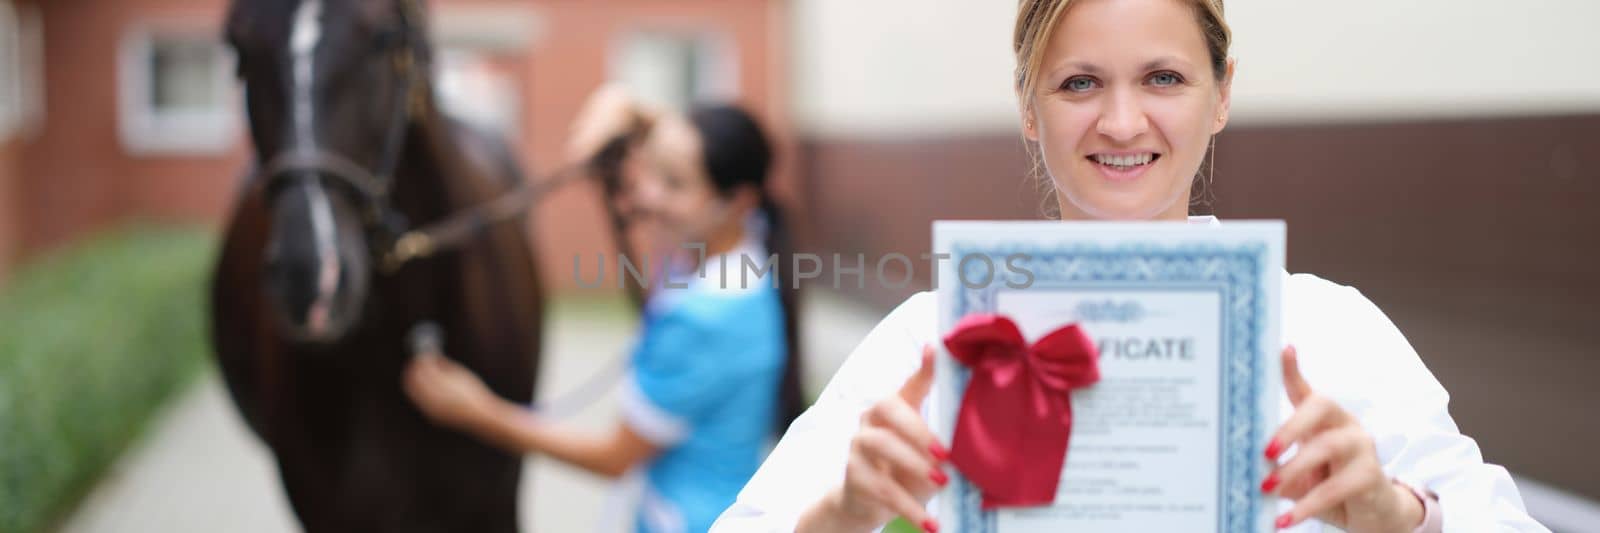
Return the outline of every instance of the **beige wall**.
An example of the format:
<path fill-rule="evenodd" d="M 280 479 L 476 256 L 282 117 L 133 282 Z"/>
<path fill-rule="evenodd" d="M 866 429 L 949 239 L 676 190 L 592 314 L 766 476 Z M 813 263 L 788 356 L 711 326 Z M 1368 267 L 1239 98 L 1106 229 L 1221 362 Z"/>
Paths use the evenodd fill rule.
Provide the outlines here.
<path fill-rule="evenodd" d="M 1600 69 L 1590 68 L 1600 55 L 1600 33 L 1592 30 L 1593 21 L 1600 20 L 1600 3 L 1592 0 L 1529 0 L 1513 3 L 1490 0 L 1346 0 L 1341 2 L 1232 0 L 1227 3 L 1241 69 L 1235 87 L 1235 117 L 1239 124 L 1390 120 L 1530 114 L 1577 114 L 1600 111 Z M 938 136 L 1015 131 L 1015 102 L 1009 84 L 1013 63 L 1010 47 L 1015 1 L 974 2 L 959 0 L 797 0 L 793 5 L 797 88 L 795 106 L 808 134 L 816 136 Z"/>

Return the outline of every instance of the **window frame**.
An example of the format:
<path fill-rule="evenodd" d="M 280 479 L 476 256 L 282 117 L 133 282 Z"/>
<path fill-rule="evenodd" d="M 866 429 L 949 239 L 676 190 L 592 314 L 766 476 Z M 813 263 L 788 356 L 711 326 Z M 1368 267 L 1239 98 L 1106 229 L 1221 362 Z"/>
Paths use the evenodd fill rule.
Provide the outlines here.
<path fill-rule="evenodd" d="M 648 102 L 655 105 L 691 106 L 697 103 L 734 101 L 740 97 L 740 49 L 729 32 L 714 28 L 682 24 L 640 25 L 621 31 L 611 39 L 607 61 L 607 78 L 614 82 L 627 83 L 624 67 L 624 59 L 631 44 L 641 38 L 661 37 L 683 39 L 691 43 L 696 57 L 694 77 L 695 94 L 686 94 L 684 102 Z M 628 88 L 637 93 L 638 88 Z"/>
<path fill-rule="evenodd" d="M 172 155 L 219 155 L 227 152 L 237 144 L 239 132 L 239 89 L 232 73 L 235 59 L 232 52 L 217 39 L 209 24 L 204 21 L 191 19 L 143 20 L 128 27 L 119 45 L 117 80 L 120 140 L 124 150 L 133 155 L 151 156 Z M 165 111 L 153 108 L 151 91 L 155 73 L 151 71 L 151 55 L 158 42 L 165 39 L 191 40 L 209 45 L 212 49 L 216 80 L 216 106 L 211 109 L 187 111 Z"/>
<path fill-rule="evenodd" d="M 24 43 L 21 20 L 12 3 L 0 0 L 0 40 L 5 41 L 0 43 L 0 83 L 5 83 L 4 91 L 0 91 L 0 141 L 8 140 L 22 128 L 25 110 L 22 58 L 23 54 L 21 49 Z"/>

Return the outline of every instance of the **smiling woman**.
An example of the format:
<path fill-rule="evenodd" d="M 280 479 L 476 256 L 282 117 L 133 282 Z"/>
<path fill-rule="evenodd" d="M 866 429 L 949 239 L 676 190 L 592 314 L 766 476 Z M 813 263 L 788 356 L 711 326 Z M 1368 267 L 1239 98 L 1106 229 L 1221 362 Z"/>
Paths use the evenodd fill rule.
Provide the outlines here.
<path fill-rule="evenodd" d="M 1262 448 L 1273 467 L 1260 483 L 1260 491 L 1276 498 L 1276 528 L 1312 532 L 1335 528 L 1353 532 L 1469 530 L 1545 531 L 1527 516 L 1519 494 L 1503 467 L 1484 463 L 1476 442 L 1460 433 L 1447 408 L 1449 397 L 1390 319 L 1356 290 L 1309 275 L 1284 273 L 1283 278 L 1283 371 L 1279 426 Z M 1015 87 L 1023 134 L 1065 220 L 1191 221 L 1205 226 L 1219 223 L 1212 217 L 1187 217 L 1194 186 L 1213 139 L 1229 122 L 1234 69 L 1222 0 L 1021 0 L 1012 44 L 1016 57 Z M 932 533 L 940 529 L 926 505 L 950 480 L 945 470 L 951 454 L 928 428 L 927 418 L 951 409 L 926 396 L 933 381 L 933 345 L 940 342 L 933 293 L 913 295 L 885 318 L 852 353 L 812 408 L 796 421 L 733 506 L 718 521 L 713 531 L 872 531 L 898 515 Z M 1148 345 L 1115 344 L 1107 356 L 1168 356 Z"/>
<path fill-rule="evenodd" d="M 1057 195 L 1064 219 L 1181 219 L 1186 216 L 1194 178 L 1213 137 L 1227 124 L 1233 66 L 1227 55 L 1231 34 L 1222 22 L 1220 4 L 1194 2 L 1186 9 L 1152 9 L 1134 2 L 1086 2 L 1072 8 L 1074 16 L 1062 17 L 1074 2 L 1029 2 L 1030 9 L 1020 18 L 1014 42 L 1019 57 L 1017 88 L 1026 138 L 1039 146 L 1038 155 Z M 1139 48 L 1120 47 L 1130 37 L 1147 45 Z"/>

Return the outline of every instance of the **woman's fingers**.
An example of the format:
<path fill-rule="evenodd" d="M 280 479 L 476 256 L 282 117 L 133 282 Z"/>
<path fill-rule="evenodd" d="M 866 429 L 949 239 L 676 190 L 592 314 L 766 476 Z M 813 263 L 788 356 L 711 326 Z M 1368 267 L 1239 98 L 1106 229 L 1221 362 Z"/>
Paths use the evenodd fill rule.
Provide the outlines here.
<path fill-rule="evenodd" d="M 900 398 L 908 404 L 915 408 L 920 407 L 931 388 L 934 378 L 934 349 L 932 345 L 924 345 L 921 357 L 921 364 L 917 372 L 912 375 L 901 387 L 899 393 Z"/>
<path fill-rule="evenodd" d="M 435 355 L 420 355 L 412 360 L 408 366 L 405 375 L 405 383 L 407 388 L 414 396 L 427 391 L 428 387 L 434 374 L 436 374 Z"/>
<path fill-rule="evenodd" d="M 1311 437 L 1320 429 L 1337 425 L 1342 419 L 1344 411 L 1333 402 L 1325 397 L 1313 394 L 1304 398 L 1289 418 L 1283 423 L 1267 446 L 1266 453 L 1268 459 L 1274 460 L 1288 447 Z"/>
<path fill-rule="evenodd" d="M 1299 407 L 1307 397 L 1313 394 L 1313 390 L 1301 374 L 1298 365 L 1297 349 L 1291 345 L 1285 348 L 1281 355 L 1281 362 L 1283 377 L 1283 382 L 1289 398 L 1294 406 Z"/>
<path fill-rule="evenodd" d="M 1374 465 L 1347 465 L 1332 472 L 1328 479 L 1316 485 L 1304 497 L 1297 499 L 1294 506 L 1287 515 L 1289 525 L 1297 524 L 1308 518 L 1318 516 L 1344 506 L 1346 502 L 1372 489 L 1375 483 L 1385 483 L 1381 474 L 1381 469 Z"/>
<path fill-rule="evenodd" d="M 922 447 L 906 440 L 895 431 L 879 427 L 867 427 L 858 432 L 854 444 L 857 448 L 857 454 L 864 457 L 873 463 L 884 466 L 898 479 L 915 481 L 915 486 L 907 489 L 925 489 L 936 482 L 934 472 L 939 462 L 929 455 L 926 447 Z"/>
<path fill-rule="evenodd" d="M 844 493 L 852 514 L 871 515 L 885 520 L 898 514 L 932 532 L 938 526 L 928 514 L 923 503 L 949 480 L 940 465 L 948 456 L 917 411 L 932 387 L 934 378 L 933 349 L 932 345 L 923 347 L 919 369 L 905 381 L 895 395 L 881 400 L 862 415 L 860 425 L 852 442 Z"/>
<path fill-rule="evenodd" d="M 1349 426 L 1319 434 L 1300 446 L 1299 450 L 1293 458 L 1272 472 L 1262 487 L 1283 497 L 1297 500 L 1323 481 L 1326 472 L 1338 465 L 1346 463 L 1357 454 L 1364 435 L 1359 426 Z M 1279 488 L 1269 489 L 1268 484 Z"/>
<path fill-rule="evenodd" d="M 868 410 L 864 417 L 864 425 L 871 425 L 886 428 L 921 452 L 924 456 L 934 460 L 942 460 L 948 457 L 942 446 L 939 446 L 935 437 L 914 407 L 898 401 L 887 401 L 877 404 Z"/>
<path fill-rule="evenodd" d="M 931 388 L 934 377 L 933 346 L 924 346 L 918 370 L 907 379 L 895 395 L 880 401 L 863 414 L 861 424 L 853 440 L 847 483 L 850 494 L 870 499 L 873 507 L 905 518 L 930 530 L 938 528 L 922 504 L 949 480 L 940 465 L 947 455 L 917 411 Z"/>
<path fill-rule="evenodd" d="M 915 498 L 887 472 L 877 467 L 873 461 L 858 455 L 853 455 L 848 466 L 849 472 L 847 476 L 848 494 L 869 499 L 878 507 L 918 524 L 927 524 L 932 522 L 924 505 Z"/>
<path fill-rule="evenodd" d="M 1274 491 L 1278 497 L 1293 500 L 1297 500 L 1304 497 L 1310 490 L 1327 479 L 1330 469 L 1325 466 L 1313 469 L 1295 480 L 1281 483 Z"/>

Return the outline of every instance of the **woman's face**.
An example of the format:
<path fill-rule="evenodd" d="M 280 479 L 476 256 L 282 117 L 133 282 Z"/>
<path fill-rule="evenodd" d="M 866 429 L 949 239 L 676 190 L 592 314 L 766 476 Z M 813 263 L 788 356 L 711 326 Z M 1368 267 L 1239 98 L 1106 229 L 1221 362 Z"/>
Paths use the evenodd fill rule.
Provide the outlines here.
<path fill-rule="evenodd" d="M 632 206 L 662 234 L 658 237 L 677 242 L 704 242 L 724 224 L 731 210 L 728 201 L 718 194 L 705 171 L 700 136 L 690 123 L 677 116 L 663 119 L 654 126 L 633 172 L 629 172 L 635 180 L 629 186 Z"/>
<path fill-rule="evenodd" d="M 1064 219 L 1181 220 L 1187 215 L 1190 188 L 1212 136 L 1225 126 L 1229 108 L 1228 84 L 1233 72 L 1231 62 L 1224 80 L 1217 80 L 1212 72 L 1207 45 L 1191 2 L 1176 0 L 1076 0 L 1053 31 L 1032 92 L 1022 97 L 1025 136 L 1038 143 L 1046 169 L 1053 180 Z"/>

